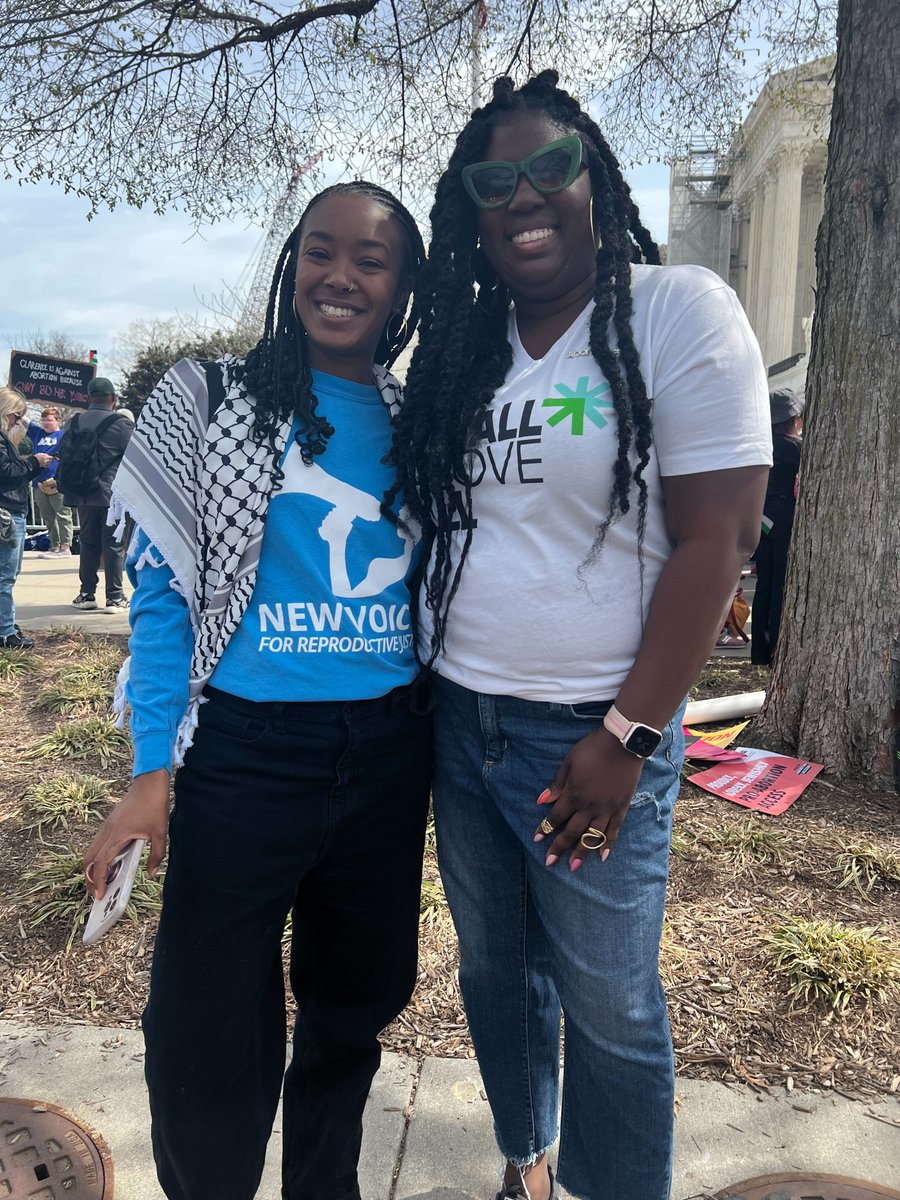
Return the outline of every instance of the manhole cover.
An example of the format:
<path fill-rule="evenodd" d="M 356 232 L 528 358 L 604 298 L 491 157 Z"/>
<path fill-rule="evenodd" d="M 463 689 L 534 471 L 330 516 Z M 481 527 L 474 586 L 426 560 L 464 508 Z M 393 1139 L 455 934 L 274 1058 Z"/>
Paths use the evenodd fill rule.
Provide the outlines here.
<path fill-rule="evenodd" d="M 889 1200 L 900 1200 L 900 1192 L 877 1185 L 840 1176 L 812 1173 L 791 1173 L 760 1176 L 729 1187 L 716 1194 L 719 1200 Z"/>
<path fill-rule="evenodd" d="M 0 1200 L 113 1200 L 113 1167 L 110 1152 L 100 1136 L 82 1126 L 60 1108 L 45 1102 L 2 1097 L 0 1101 Z"/>

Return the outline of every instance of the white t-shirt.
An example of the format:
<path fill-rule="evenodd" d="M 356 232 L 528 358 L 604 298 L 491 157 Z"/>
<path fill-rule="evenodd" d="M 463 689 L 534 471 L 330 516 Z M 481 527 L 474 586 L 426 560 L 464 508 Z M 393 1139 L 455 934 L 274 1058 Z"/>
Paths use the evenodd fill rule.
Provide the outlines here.
<path fill-rule="evenodd" d="M 696 266 L 634 266 L 632 330 L 652 408 L 653 450 L 644 474 L 649 494 L 643 551 L 644 583 L 642 595 L 637 546 L 637 492 L 633 485 L 631 512 L 613 521 L 596 562 L 585 565 L 599 525 L 608 510 L 617 444 L 617 426 L 609 386 L 588 348 L 591 303 L 542 360 L 532 359 L 521 345 L 513 312 L 509 324 L 514 363 L 488 410 L 472 466 L 474 531 L 458 591 L 451 604 L 439 674 L 474 691 L 569 703 L 614 699 L 639 650 L 644 620 L 659 573 L 674 550 L 666 529 L 661 478 L 772 462 L 770 417 L 766 376 L 757 342 L 734 292 L 714 273 Z M 428 654 L 432 617 L 422 601 L 419 608 L 421 648 Z M 454 533 L 454 564 L 458 559 L 466 531 Z"/>

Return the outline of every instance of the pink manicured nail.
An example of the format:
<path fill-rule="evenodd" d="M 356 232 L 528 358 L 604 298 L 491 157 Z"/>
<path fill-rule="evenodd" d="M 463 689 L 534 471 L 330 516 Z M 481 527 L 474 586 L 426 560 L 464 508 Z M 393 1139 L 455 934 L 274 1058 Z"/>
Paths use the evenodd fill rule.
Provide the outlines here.
<path fill-rule="evenodd" d="M 551 867 L 557 863 L 559 856 L 554 854 L 548 854 L 545 861 L 545 866 Z"/>
<path fill-rule="evenodd" d="M 545 835 L 541 832 L 537 832 L 534 836 L 534 842 L 540 842 L 544 840 Z"/>
<path fill-rule="evenodd" d="M 552 798 L 551 790 L 547 787 L 540 795 L 537 800 L 537 805 L 543 805 L 551 802 Z"/>
<path fill-rule="evenodd" d="M 602 862 L 606 862 L 610 854 L 610 849 L 607 848 L 601 851 L 600 857 Z"/>
<path fill-rule="evenodd" d="M 570 861 L 570 870 L 574 872 L 580 868 L 583 864 L 583 860 L 579 859 L 574 859 Z"/>

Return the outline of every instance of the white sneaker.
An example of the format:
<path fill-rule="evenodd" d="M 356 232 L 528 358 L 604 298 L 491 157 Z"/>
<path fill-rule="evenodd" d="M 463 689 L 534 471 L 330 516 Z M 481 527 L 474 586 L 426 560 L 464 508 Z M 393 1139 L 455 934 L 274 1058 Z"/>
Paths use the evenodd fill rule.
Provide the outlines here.
<path fill-rule="evenodd" d="M 67 558 L 72 557 L 71 550 L 68 548 L 60 548 L 55 550 L 51 550 L 39 553 L 38 558 L 48 559 Z"/>

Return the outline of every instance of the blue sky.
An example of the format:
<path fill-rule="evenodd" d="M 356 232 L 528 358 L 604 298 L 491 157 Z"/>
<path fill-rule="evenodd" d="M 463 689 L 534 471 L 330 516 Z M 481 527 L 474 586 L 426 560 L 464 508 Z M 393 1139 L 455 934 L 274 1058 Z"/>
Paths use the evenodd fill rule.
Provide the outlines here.
<path fill-rule="evenodd" d="M 240 282 L 261 245 L 261 228 L 245 221 L 226 221 L 196 231 L 190 218 L 175 211 L 161 216 L 125 207 L 85 220 L 86 201 L 48 185 L 19 186 L 13 181 L 0 181 L 0 318 L 0 369 L 5 383 L 10 351 L 22 332 L 58 330 L 99 353 L 99 374 L 115 374 L 111 355 L 113 342 L 134 320 L 189 315 L 203 310 L 199 297 L 209 299 Z M 645 222 L 659 242 L 667 239 L 668 167 L 654 164 L 626 171 Z"/>

